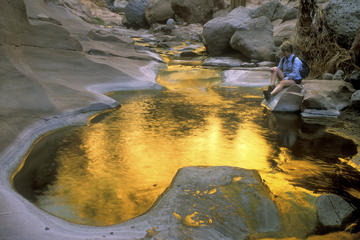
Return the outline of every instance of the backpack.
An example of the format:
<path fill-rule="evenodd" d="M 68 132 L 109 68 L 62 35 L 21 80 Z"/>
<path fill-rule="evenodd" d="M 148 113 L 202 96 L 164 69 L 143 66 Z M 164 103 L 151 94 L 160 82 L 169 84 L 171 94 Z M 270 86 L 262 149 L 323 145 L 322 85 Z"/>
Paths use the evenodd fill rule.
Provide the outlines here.
<path fill-rule="evenodd" d="M 308 65 L 305 61 L 298 57 L 298 59 L 302 62 L 302 66 L 299 72 L 302 79 L 306 78 L 309 75 L 310 69 Z M 283 65 L 285 57 L 282 57 L 281 59 L 281 63 L 282 69 L 283 71 Z M 292 59 L 292 66 L 294 63 L 294 61 L 296 57 L 294 54 L 294 57 Z"/>

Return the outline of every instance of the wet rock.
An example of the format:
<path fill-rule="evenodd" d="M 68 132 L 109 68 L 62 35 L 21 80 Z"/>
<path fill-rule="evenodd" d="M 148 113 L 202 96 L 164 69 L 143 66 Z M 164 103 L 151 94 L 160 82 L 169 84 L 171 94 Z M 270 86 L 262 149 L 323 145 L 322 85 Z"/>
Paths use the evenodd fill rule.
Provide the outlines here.
<path fill-rule="evenodd" d="M 356 90 L 360 90 L 360 71 L 353 71 L 350 76 L 349 79 L 349 80 L 352 85 Z"/>
<path fill-rule="evenodd" d="M 184 51 L 180 53 L 180 57 L 197 57 L 200 56 L 196 53 L 192 51 Z"/>
<path fill-rule="evenodd" d="M 145 17 L 145 10 L 148 0 L 130 0 L 125 9 L 125 14 L 127 22 L 128 25 L 136 29 L 141 28 L 148 28 L 148 24 Z"/>
<path fill-rule="evenodd" d="M 338 70 L 338 72 L 337 70 L 335 74 L 334 74 L 332 79 L 335 80 L 344 80 L 345 74 L 343 70 Z"/>
<path fill-rule="evenodd" d="M 242 66 L 244 62 L 241 60 L 237 58 L 227 57 L 213 57 L 211 58 L 207 58 L 203 63 L 204 66 L 223 67 L 240 67 Z"/>
<path fill-rule="evenodd" d="M 162 197 L 147 215 L 153 222 L 160 225 L 160 229 L 156 236 L 160 239 L 182 239 L 185 237 L 193 239 L 206 239 L 210 240 L 227 239 L 246 239 L 252 235 L 263 233 L 281 231 L 279 211 L 271 198 L 270 192 L 262 182 L 260 177 L 257 171 L 243 169 L 231 167 L 187 167 L 179 170 L 172 184 L 172 186 Z M 242 214 L 233 214 L 240 212 Z"/>
<path fill-rule="evenodd" d="M 355 211 L 355 207 L 351 205 L 341 197 L 333 194 L 329 194 L 327 195 L 323 195 L 318 198 L 316 202 L 317 213 L 319 221 L 323 226 L 330 227 L 339 227 L 343 224 L 347 217 L 348 217 Z"/>
<path fill-rule="evenodd" d="M 268 101 L 264 99 L 262 103 L 262 104 L 270 110 L 276 112 L 295 112 L 300 111 L 303 97 L 303 90 L 302 86 L 296 84 L 282 90 Z"/>
<path fill-rule="evenodd" d="M 332 80 L 334 76 L 333 74 L 329 73 L 326 73 L 322 74 L 322 75 L 321 79 L 326 80 Z"/>
<path fill-rule="evenodd" d="M 270 81 L 270 71 L 264 70 L 265 71 L 256 70 L 258 71 L 244 70 L 227 70 L 223 72 L 223 84 L 221 85 L 228 86 L 236 86 L 257 87 L 263 87 L 269 85 Z"/>
<path fill-rule="evenodd" d="M 259 17 L 251 22 L 246 29 L 239 29 L 235 32 L 231 38 L 230 43 L 231 47 L 239 52 L 245 56 L 251 59 L 263 61 L 264 60 L 272 60 L 274 49 L 273 32 L 273 28 L 272 24 L 268 18 L 264 17 Z"/>
<path fill-rule="evenodd" d="M 235 31 L 239 29 L 246 29 L 251 19 L 249 15 L 249 9 L 242 7 L 238 7 L 230 12 L 226 17 L 221 17 L 215 18 L 207 22 L 204 26 L 203 35 L 205 44 L 209 55 L 214 56 L 218 56 L 223 54 L 229 51 L 231 51 L 230 40 Z"/>
<path fill-rule="evenodd" d="M 360 27 L 360 5 L 358 0 L 331 0 L 327 5 L 324 10 L 324 15 L 327 27 L 334 33 L 337 40 L 338 44 L 350 50 L 350 48 L 355 38 L 357 29 Z"/>
<path fill-rule="evenodd" d="M 344 81 L 334 80 L 304 80 L 303 82 L 305 90 L 305 94 L 303 104 L 304 109 L 330 110 L 335 110 L 339 111 L 350 105 L 350 98 L 354 90 L 350 84 Z"/>
<path fill-rule="evenodd" d="M 264 61 L 257 63 L 257 66 L 260 67 L 271 67 L 276 66 L 276 63 L 271 61 Z"/>
<path fill-rule="evenodd" d="M 171 1 L 169 0 L 148 0 L 145 10 L 145 17 L 148 23 L 152 24 L 156 22 L 164 22 L 168 19 L 173 17 L 174 16 L 174 12 L 171 7 Z"/>
<path fill-rule="evenodd" d="M 351 106 L 355 108 L 360 110 L 360 90 L 358 90 L 354 92 L 351 97 Z"/>
<path fill-rule="evenodd" d="M 331 118 L 335 118 L 339 116 L 340 115 L 340 111 L 331 109 L 330 110 L 326 110 L 310 109 L 303 109 L 305 110 L 301 113 L 302 117 L 307 118 L 327 118 L 327 117 Z"/>

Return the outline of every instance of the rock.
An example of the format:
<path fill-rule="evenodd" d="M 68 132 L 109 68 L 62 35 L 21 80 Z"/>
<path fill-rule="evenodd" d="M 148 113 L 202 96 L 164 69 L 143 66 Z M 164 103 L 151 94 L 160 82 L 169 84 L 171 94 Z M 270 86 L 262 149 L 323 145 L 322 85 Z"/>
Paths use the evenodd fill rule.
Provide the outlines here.
<path fill-rule="evenodd" d="M 171 3 L 170 0 L 148 0 L 145 10 L 145 17 L 148 23 L 151 24 L 157 22 L 164 22 L 168 19 L 173 17 L 174 16 L 174 12 L 171 7 Z"/>
<path fill-rule="evenodd" d="M 216 1 L 212 0 L 199 0 L 195 1 L 189 0 L 171 0 L 171 6 L 176 15 L 177 15 L 182 18 L 185 22 L 192 23 L 199 23 L 203 24 L 212 18 L 212 15 L 216 7 Z"/>
<path fill-rule="evenodd" d="M 305 90 L 305 95 L 303 101 L 303 108 L 306 109 L 329 110 L 337 110 L 339 111 L 350 105 L 350 98 L 354 90 L 351 85 L 351 84 L 344 81 L 334 80 L 304 80 L 303 82 Z"/>
<path fill-rule="evenodd" d="M 240 70 L 227 70 L 223 72 L 223 84 L 221 85 L 228 86 L 235 86 L 254 87 L 262 87 L 266 86 L 270 84 L 270 71 L 266 70 L 262 71 Z"/>
<path fill-rule="evenodd" d="M 223 67 L 240 67 L 242 66 L 244 62 L 241 60 L 237 58 L 227 57 L 210 57 L 212 58 L 208 58 L 203 62 L 203 66 Z"/>
<path fill-rule="evenodd" d="M 231 38 L 230 43 L 231 47 L 239 52 L 243 55 L 250 59 L 255 60 L 266 61 L 273 60 L 274 50 L 274 43 L 273 38 L 272 25 L 269 19 L 265 17 L 260 17 L 253 20 L 249 25 L 247 29 L 239 29 L 235 32 Z"/>
<path fill-rule="evenodd" d="M 262 103 L 262 104 L 270 110 L 276 112 L 296 112 L 300 111 L 301 107 L 301 103 L 303 98 L 303 87 L 300 85 L 296 84 L 282 90 L 268 101 L 264 99 Z"/>
<path fill-rule="evenodd" d="M 353 71 L 350 76 L 349 79 L 349 80 L 352 85 L 356 90 L 360 90 L 360 71 Z"/>
<path fill-rule="evenodd" d="M 333 74 L 329 73 L 326 73 L 322 74 L 322 75 L 321 79 L 326 80 L 332 80 L 334 76 Z"/>
<path fill-rule="evenodd" d="M 116 36 L 113 34 L 107 31 L 103 30 L 92 30 L 88 32 L 88 37 L 93 40 L 97 41 L 112 42 L 119 42 L 128 44 L 132 44 L 134 42 L 132 38 L 128 36 L 123 35 L 121 36 Z"/>
<path fill-rule="evenodd" d="M 194 52 L 189 50 L 190 51 L 184 51 L 180 53 L 180 57 L 198 57 L 199 55 L 198 54 Z"/>
<path fill-rule="evenodd" d="M 354 92 L 351 97 L 351 103 L 352 107 L 357 108 L 355 109 L 360 109 L 360 90 L 358 90 Z"/>
<path fill-rule="evenodd" d="M 174 19 L 173 18 L 169 18 L 166 22 L 166 25 L 175 25 L 176 24 Z"/>
<path fill-rule="evenodd" d="M 286 40 L 290 40 L 296 33 L 296 19 L 288 21 L 285 22 L 282 22 L 282 20 L 277 20 L 272 23 L 274 24 L 273 37 L 275 46 L 279 46 Z"/>
<path fill-rule="evenodd" d="M 148 24 L 145 17 L 145 11 L 146 5 L 148 0 L 130 0 L 125 9 L 125 14 L 127 22 L 130 26 L 136 29 L 141 28 L 148 28 Z"/>
<path fill-rule="evenodd" d="M 188 41 L 186 40 L 192 41 L 201 42 L 202 40 L 201 36 L 203 31 L 203 28 L 201 24 L 188 24 L 190 25 L 178 27 L 172 30 L 172 35 L 176 37 L 178 41 Z"/>
<path fill-rule="evenodd" d="M 264 61 L 257 63 L 257 66 L 260 67 L 271 67 L 276 66 L 276 63 L 271 61 Z"/>
<path fill-rule="evenodd" d="M 266 187 L 257 171 L 230 167 L 186 167 L 178 171 L 175 177 L 171 188 L 166 191 L 153 208 L 147 213 L 148 219 L 151 219 L 161 229 L 156 237 L 160 239 L 182 239 L 185 237 L 191 239 L 234 239 L 243 240 L 248 238 L 252 235 L 270 232 L 281 232 L 282 228 L 278 209 L 276 205 L 272 200 L 270 191 Z M 233 214 L 240 212 L 242 214 Z"/>
<path fill-rule="evenodd" d="M 301 113 L 302 117 L 307 118 L 327 118 L 327 117 L 331 118 L 340 116 L 340 111 L 331 109 L 330 110 L 326 110 L 310 109 L 306 109 Z"/>
<path fill-rule="evenodd" d="M 127 4 L 128 4 L 128 1 L 126 0 L 115 0 L 113 3 L 113 9 L 111 10 L 118 12 L 124 12 Z"/>
<path fill-rule="evenodd" d="M 294 8 L 288 8 L 286 12 L 284 17 L 281 19 L 284 21 L 292 20 L 297 18 L 298 13 L 298 9 Z"/>
<path fill-rule="evenodd" d="M 344 80 L 344 78 L 345 74 L 343 70 L 338 70 L 333 76 L 332 80 Z"/>
<path fill-rule="evenodd" d="M 251 20 L 249 13 L 249 9 L 242 7 L 238 7 L 233 10 L 225 17 L 221 17 L 215 18 L 207 22 L 204 26 L 203 33 L 204 43 L 210 56 L 218 56 L 223 54 L 229 51 L 231 51 L 230 40 L 235 31 L 239 29 L 246 29 Z"/>
<path fill-rule="evenodd" d="M 330 227 L 339 227 L 343 224 L 347 217 L 348 217 L 355 211 L 355 207 L 351 205 L 341 197 L 333 194 L 326 195 L 322 195 L 316 199 L 316 205 L 318 218 L 320 222 L 323 226 Z"/>
<path fill-rule="evenodd" d="M 340 45 L 349 50 L 355 38 L 357 29 L 360 27 L 360 5 L 358 0 L 331 0 L 324 9 L 324 15 L 327 27 L 334 33 L 338 43 Z"/>
<path fill-rule="evenodd" d="M 258 7 L 251 9 L 250 14 L 251 18 L 257 18 L 263 16 L 267 17 L 270 21 L 273 21 L 277 19 L 283 19 L 285 15 L 286 15 L 288 11 L 287 7 L 281 4 L 279 0 L 272 0 L 267 2 L 266 2 Z"/>

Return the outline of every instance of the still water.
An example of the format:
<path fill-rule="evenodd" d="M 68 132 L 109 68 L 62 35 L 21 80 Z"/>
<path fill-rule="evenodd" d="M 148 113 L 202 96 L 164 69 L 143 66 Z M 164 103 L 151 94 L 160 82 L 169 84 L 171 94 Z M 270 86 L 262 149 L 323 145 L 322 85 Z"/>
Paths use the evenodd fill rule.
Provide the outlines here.
<path fill-rule="evenodd" d="M 359 173 L 345 162 L 357 153 L 357 147 L 353 141 L 327 132 L 326 127 L 321 125 L 304 123 L 298 114 L 277 114 L 266 111 L 261 105 L 261 88 L 221 87 L 221 71 L 193 66 L 172 65 L 159 73 L 157 82 L 167 89 L 159 90 L 127 91 L 111 93 L 108 95 L 121 103 L 121 107 L 101 113 L 91 118 L 86 126 L 65 128 L 52 132 L 41 138 L 34 144 L 17 173 L 13 178 L 13 183 L 16 190 L 43 210 L 74 223 L 102 226 L 120 223 L 145 213 L 170 184 L 178 169 L 187 166 L 230 166 L 258 170 L 265 183 L 276 198 L 280 213 L 291 216 L 288 220 L 292 232 L 311 231 L 316 224 L 315 200 L 319 193 L 332 192 L 348 198 L 357 199 L 360 195 Z"/>

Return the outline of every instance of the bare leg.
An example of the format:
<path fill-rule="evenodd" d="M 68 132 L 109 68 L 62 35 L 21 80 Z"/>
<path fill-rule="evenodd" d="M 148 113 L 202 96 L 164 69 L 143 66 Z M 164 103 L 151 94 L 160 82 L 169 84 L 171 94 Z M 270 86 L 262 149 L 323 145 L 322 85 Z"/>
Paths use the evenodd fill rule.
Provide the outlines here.
<path fill-rule="evenodd" d="M 274 96 L 275 95 L 284 88 L 284 87 L 289 86 L 296 84 L 297 83 L 293 80 L 284 80 L 280 81 L 280 82 L 271 93 L 271 96 Z"/>
<path fill-rule="evenodd" d="M 271 85 L 273 85 L 274 87 L 276 79 L 283 80 L 284 78 L 283 72 L 279 69 L 280 68 L 275 67 L 273 69 L 272 67 L 271 81 Z"/>

